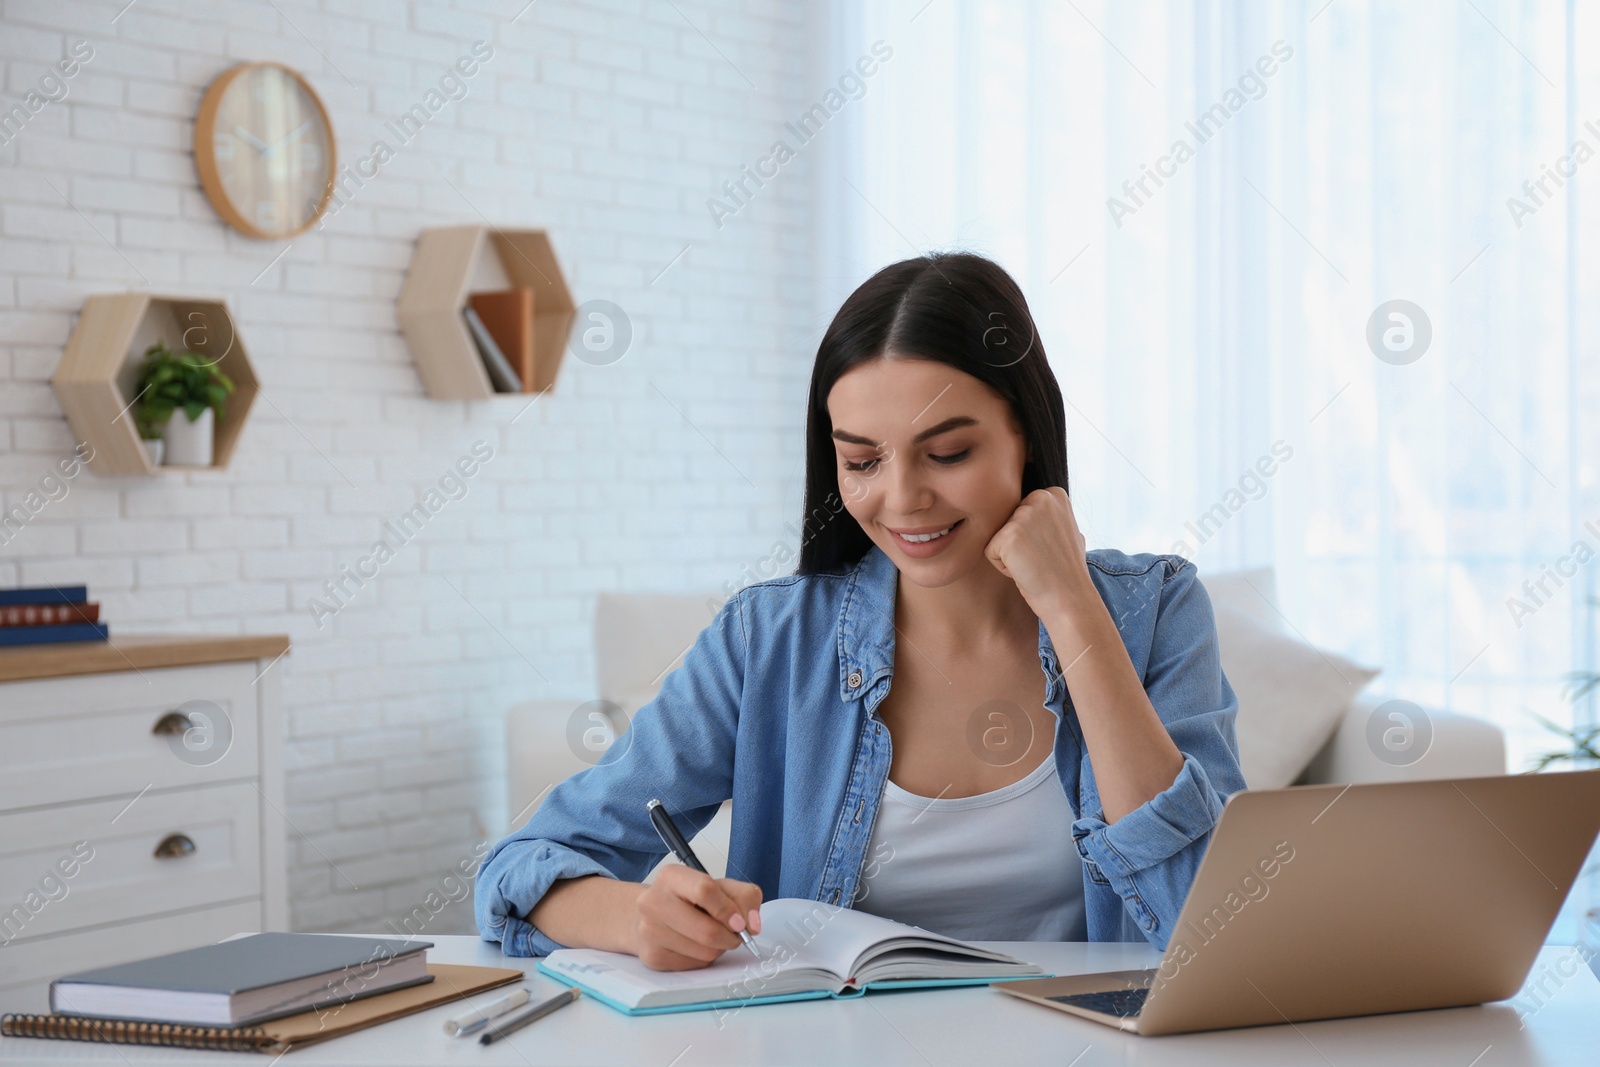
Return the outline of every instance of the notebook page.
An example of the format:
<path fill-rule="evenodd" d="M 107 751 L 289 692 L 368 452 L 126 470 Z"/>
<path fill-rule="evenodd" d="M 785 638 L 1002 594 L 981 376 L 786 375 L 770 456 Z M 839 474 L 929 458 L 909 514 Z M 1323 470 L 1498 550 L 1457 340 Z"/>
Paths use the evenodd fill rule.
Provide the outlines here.
<path fill-rule="evenodd" d="M 824 969 L 844 979 L 851 978 L 855 961 L 875 945 L 885 940 L 911 938 L 935 948 L 941 944 L 966 947 L 963 942 L 879 916 L 821 902 L 794 898 L 781 898 L 761 904 L 762 934 L 755 936 L 759 944 L 775 937 L 792 951 L 797 962 Z"/>
<path fill-rule="evenodd" d="M 756 941 L 789 947 L 797 962 L 825 969 L 843 979 L 859 978 L 865 981 L 876 960 L 887 953 L 894 956 L 896 971 L 910 971 L 930 977 L 951 977 L 990 973 L 994 964 L 1030 969 L 1038 969 L 1014 957 L 887 918 L 816 901 L 781 899 L 762 904 L 762 932 Z M 973 960 L 983 964 L 974 969 Z"/>
<path fill-rule="evenodd" d="M 544 965 L 629 1007 L 662 1006 L 719 1000 L 735 1000 L 813 990 L 839 991 L 855 960 L 868 947 L 888 937 L 919 935 L 943 941 L 947 939 L 880 917 L 805 899 L 781 898 L 761 904 L 762 930 L 753 937 L 762 956 L 759 960 L 742 946 L 726 952 L 706 967 L 680 971 L 654 971 L 633 955 L 590 949 L 562 949 L 547 956 Z"/>

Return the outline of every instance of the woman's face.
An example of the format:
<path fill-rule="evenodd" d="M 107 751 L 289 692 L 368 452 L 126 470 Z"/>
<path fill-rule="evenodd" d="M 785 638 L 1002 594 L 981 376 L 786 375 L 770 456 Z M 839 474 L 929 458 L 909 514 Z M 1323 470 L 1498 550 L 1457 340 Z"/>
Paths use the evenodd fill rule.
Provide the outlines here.
<path fill-rule="evenodd" d="M 826 401 L 832 424 L 841 497 L 850 514 L 907 579 L 925 587 L 938 587 L 960 578 L 977 566 L 992 566 L 983 555 L 987 544 L 1020 504 L 1026 443 L 1007 402 L 981 381 L 945 363 L 890 354 L 853 367 L 836 381 Z"/>

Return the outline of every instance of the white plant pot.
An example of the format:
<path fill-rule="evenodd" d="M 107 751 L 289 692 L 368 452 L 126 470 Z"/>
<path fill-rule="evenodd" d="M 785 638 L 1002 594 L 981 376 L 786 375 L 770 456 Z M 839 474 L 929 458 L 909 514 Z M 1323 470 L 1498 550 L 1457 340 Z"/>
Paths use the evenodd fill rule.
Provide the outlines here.
<path fill-rule="evenodd" d="M 149 462 L 153 466 L 160 466 L 163 462 L 165 441 L 159 438 L 154 439 L 141 439 L 141 443 Z"/>
<path fill-rule="evenodd" d="M 189 466 L 210 467 L 213 461 L 214 410 L 208 407 L 191 423 L 182 408 L 177 408 L 167 422 L 163 435 L 165 446 L 164 464 L 174 466 Z"/>

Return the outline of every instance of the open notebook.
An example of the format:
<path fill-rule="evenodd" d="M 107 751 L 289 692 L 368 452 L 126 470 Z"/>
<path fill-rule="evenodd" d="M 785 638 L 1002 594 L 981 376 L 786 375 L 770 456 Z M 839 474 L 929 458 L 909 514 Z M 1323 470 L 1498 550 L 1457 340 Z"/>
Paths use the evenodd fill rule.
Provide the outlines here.
<path fill-rule="evenodd" d="M 537 963 L 538 971 L 566 984 L 579 986 L 593 997 L 628 1015 L 659 1014 L 805 999 L 860 996 L 870 989 L 980 984 L 1004 978 L 1051 977 L 1036 964 L 874 915 L 811 900 L 781 898 L 761 904 L 762 931 L 753 937 L 761 953 L 760 961 L 741 945 L 702 969 L 657 972 L 632 955 L 589 949 L 561 949 Z"/>

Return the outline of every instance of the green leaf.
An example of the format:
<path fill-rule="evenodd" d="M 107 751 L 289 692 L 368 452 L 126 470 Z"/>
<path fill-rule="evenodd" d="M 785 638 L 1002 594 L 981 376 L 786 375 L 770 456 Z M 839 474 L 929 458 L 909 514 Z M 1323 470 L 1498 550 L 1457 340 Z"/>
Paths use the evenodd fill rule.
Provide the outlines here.
<path fill-rule="evenodd" d="M 234 383 L 203 355 L 188 351 L 175 351 L 164 341 L 157 341 L 147 348 L 137 384 L 138 398 L 135 403 L 134 418 L 142 434 L 157 435 L 178 407 L 183 408 L 188 418 L 193 422 L 208 406 L 220 414 L 227 398 L 234 390 Z"/>

